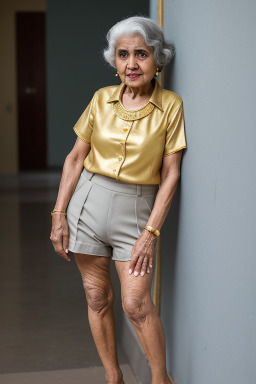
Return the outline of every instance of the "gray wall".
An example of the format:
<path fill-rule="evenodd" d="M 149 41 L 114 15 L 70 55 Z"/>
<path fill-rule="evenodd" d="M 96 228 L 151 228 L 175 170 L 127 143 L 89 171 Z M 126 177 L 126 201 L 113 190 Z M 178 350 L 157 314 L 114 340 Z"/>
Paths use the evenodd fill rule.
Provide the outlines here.
<path fill-rule="evenodd" d="M 175 43 L 177 52 L 172 66 L 167 71 L 165 88 L 175 91 L 183 98 L 186 134 L 188 147 L 183 156 L 181 181 L 162 231 L 163 248 L 161 317 L 166 333 L 168 370 L 178 384 L 251 384 L 256 382 L 256 323 L 255 312 L 256 274 L 255 250 L 256 184 L 255 173 L 256 153 L 255 148 L 256 134 L 255 93 L 256 43 L 256 3 L 252 0 L 241 2 L 237 0 L 214 1 L 204 0 L 190 1 L 165 1 L 165 35 Z M 151 1 L 151 17 L 156 18 L 156 1 Z"/>
<path fill-rule="evenodd" d="M 111 0 L 106 2 L 78 0 L 48 0 L 47 5 L 46 27 L 47 39 L 47 68 L 48 76 L 47 80 L 48 96 L 48 166 L 62 166 L 66 156 L 72 148 L 77 137 L 72 128 L 86 107 L 96 90 L 102 87 L 120 83 L 119 78 L 115 77 L 115 71 L 109 67 L 103 58 L 101 52 L 106 46 L 105 36 L 110 27 L 122 18 L 138 14 L 148 16 L 149 12 L 149 4 L 147 0 L 123 2 Z"/>

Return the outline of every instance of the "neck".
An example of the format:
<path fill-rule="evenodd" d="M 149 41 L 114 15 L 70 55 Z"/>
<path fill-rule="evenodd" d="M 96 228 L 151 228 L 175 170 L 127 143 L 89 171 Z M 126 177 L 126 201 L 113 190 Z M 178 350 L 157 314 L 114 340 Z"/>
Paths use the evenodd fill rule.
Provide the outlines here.
<path fill-rule="evenodd" d="M 131 87 L 133 86 L 126 85 L 123 93 L 128 95 L 131 99 L 135 99 L 136 97 L 151 96 L 152 93 L 154 88 L 154 83 L 155 79 L 152 79 L 151 81 L 147 83 L 140 87 Z"/>

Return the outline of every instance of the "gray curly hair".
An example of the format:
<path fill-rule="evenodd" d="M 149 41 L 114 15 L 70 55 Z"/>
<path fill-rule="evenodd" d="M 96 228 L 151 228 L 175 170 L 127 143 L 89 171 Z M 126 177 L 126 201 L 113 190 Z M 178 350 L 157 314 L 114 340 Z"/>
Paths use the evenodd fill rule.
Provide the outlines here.
<path fill-rule="evenodd" d="M 116 43 L 119 38 L 124 35 L 133 35 L 138 34 L 142 35 L 147 46 L 153 47 L 154 51 L 154 58 L 157 66 L 161 71 L 163 67 L 171 62 L 175 54 L 175 45 L 171 42 L 166 42 L 163 31 L 157 23 L 153 20 L 149 18 L 141 16 L 133 16 L 122 20 L 114 25 L 108 32 L 106 36 L 108 43 L 108 47 L 103 50 L 103 57 L 112 67 L 116 68 L 115 55 L 116 54 L 115 49 Z"/>

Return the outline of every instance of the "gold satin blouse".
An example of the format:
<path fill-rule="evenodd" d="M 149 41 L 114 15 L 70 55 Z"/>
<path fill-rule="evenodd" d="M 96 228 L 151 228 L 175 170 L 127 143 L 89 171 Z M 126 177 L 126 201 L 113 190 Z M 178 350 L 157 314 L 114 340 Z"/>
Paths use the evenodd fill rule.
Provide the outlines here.
<path fill-rule="evenodd" d="M 84 166 L 87 171 L 104 175 L 126 182 L 138 184 L 160 184 L 160 169 L 162 165 L 162 158 L 187 147 L 185 137 L 183 113 L 183 101 L 179 95 L 171 91 L 162 88 L 156 79 L 153 79 L 154 90 L 147 104 L 143 107 L 133 111 L 125 109 L 121 101 L 122 94 L 125 88 L 125 83 L 104 87 L 95 92 L 93 97 L 73 128 L 80 139 L 92 145 L 90 151 L 84 162 Z"/>

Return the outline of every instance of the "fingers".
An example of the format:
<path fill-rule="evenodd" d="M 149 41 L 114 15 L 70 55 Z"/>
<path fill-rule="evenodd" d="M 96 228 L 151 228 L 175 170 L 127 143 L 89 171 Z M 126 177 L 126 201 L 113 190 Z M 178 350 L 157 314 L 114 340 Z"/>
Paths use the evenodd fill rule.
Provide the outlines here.
<path fill-rule="evenodd" d="M 150 273 L 150 271 L 153 267 L 153 257 L 150 257 L 149 259 L 149 263 L 147 267 L 147 273 Z"/>
<path fill-rule="evenodd" d="M 69 234 L 63 234 L 63 249 L 66 254 L 68 254 L 69 250 L 68 252 L 69 240 Z"/>
<path fill-rule="evenodd" d="M 152 270 L 153 266 L 153 257 L 152 255 L 149 259 L 149 266 Z M 149 272 L 150 272 L 150 271 L 149 270 Z"/>
<path fill-rule="evenodd" d="M 61 235 L 61 237 L 57 237 L 53 234 L 51 234 L 50 238 L 53 244 L 55 252 L 62 257 L 68 261 L 70 261 L 70 259 L 68 255 L 65 252 L 63 248 L 63 240 Z"/>
<path fill-rule="evenodd" d="M 137 257 L 137 258 L 133 256 L 130 262 L 129 270 L 129 274 L 134 274 L 134 276 L 140 276 L 138 275 L 144 276 L 146 272 L 147 273 L 150 273 L 151 268 L 153 268 L 153 257 L 148 257 L 148 255 L 143 255 L 139 257 Z"/>
<path fill-rule="evenodd" d="M 148 259 L 149 258 L 145 257 L 142 263 L 141 270 L 141 272 L 140 273 L 142 277 L 146 272 L 148 265 Z"/>
<path fill-rule="evenodd" d="M 130 275 L 133 271 L 136 264 L 137 258 L 134 258 L 133 255 L 133 251 L 132 251 L 130 264 L 129 267 L 129 273 Z"/>
<path fill-rule="evenodd" d="M 137 261 L 137 262 L 134 269 L 134 275 L 137 276 L 140 274 L 144 258 L 142 256 L 138 258 Z"/>
<path fill-rule="evenodd" d="M 52 242 L 55 252 L 63 258 L 68 261 L 70 261 L 70 257 L 67 254 L 68 252 L 69 234 L 67 222 L 63 221 L 62 217 L 57 217 L 53 219 L 53 224 L 51 233 L 50 238 Z"/>

